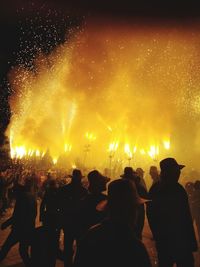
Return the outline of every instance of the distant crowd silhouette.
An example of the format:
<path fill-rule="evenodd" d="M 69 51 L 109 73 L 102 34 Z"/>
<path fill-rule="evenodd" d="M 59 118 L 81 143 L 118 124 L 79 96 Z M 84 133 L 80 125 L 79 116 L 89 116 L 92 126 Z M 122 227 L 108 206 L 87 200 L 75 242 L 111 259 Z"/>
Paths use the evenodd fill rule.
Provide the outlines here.
<path fill-rule="evenodd" d="M 10 201 L 15 203 L 12 216 L 4 221 L 1 226 L 2 231 L 11 225 L 11 230 L 0 251 L 0 262 L 5 259 L 9 251 L 15 244 L 19 243 L 19 252 L 25 267 L 55 267 L 57 259 L 63 260 L 65 267 L 130 267 L 148 267 L 152 266 L 147 250 L 142 242 L 142 236 L 146 214 L 156 247 L 159 267 L 173 267 L 174 263 L 178 267 L 195 267 L 193 254 L 198 248 L 193 223 L 195 222 L 199 240 L 200 238 L 200 181 L 186 183 L 185 188 L 178 182 L 182 169 L 186 166 L 178 164 L 174 158 L 164 158 L 160 163 L 160 174 L 156 166 L 151 166 L 149 172 L 152 179 L 152 185 L 148 191 L 144 178 L 144 172 L 142 168 L 125 167 L 122 175 L 116 179 L 111 179 L 103 175 L 97 170 L 91 170 L 85 178 L 80 169 L 74 169 L 67 183 L 53 177 L 48 173 L 45 181 L 41 182 L 38 176 L 33 172 L 24 172 L 20 170 L 13 172 L 7 169 L 0 177 L 0 208 L 1 216 L 5 215 Z M 61 235 L 64 235 L 63 247 L 59 246 Z M 36 227 L 36 218 L 38 214 L 40 225 Z"/>

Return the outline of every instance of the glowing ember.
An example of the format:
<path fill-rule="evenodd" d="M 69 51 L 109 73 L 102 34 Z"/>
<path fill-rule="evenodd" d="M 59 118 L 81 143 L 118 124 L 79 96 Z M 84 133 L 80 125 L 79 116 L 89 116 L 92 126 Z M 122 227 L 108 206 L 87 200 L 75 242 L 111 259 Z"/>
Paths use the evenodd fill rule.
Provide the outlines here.
<path fill-rule="evenodd" d="M 186 115 L 196 119 L 200 113 L 199 90 L 194 90 L 188 94 L 188 88 L 199 88 L 199 80 L 195 74 L 199 69 L 196 55 L 200 34 L 166 29 L 145 28 L 140 30 L 124 26 L 120 27 L 112 25 L 112 29 L 98 26 L 89 27 L 48 55 L 38 55 L 35 60 L 32 71 L 19 66 L 10 72 L 10 83 L 14 92 L 10 100 L 12 117 L 7 132 L 10 138 L 11 158 L 34 157 L 44 157 L 48 151 L 54 164 L 58 163 L 59 157 L 65 154 L 69 162 L 75 162 L 73 166 L 77 166 L 77 162 L 85 162 L 92 167 L 105 164 L 108 152 L 117 154 L 116 159 L 120 160 L 129 157 L 146 158 L 150 161 L 164 156 L 173 146 L 173 151 L 178 152 L 176 144 L 183 144 L 186 137 L 181 135 L 185 126 L 183 122 Z M 199 147 L 200 139 L 197 135 L 193 140 L 195 150 Z M 198 133 L 200 123 L 193 126 L 192 120 L 188 120 L 189 125 L 196 128 Z M 172 137 L 169 142 L 166 136 Z M 175 133 L 175 137 L 171 136 Z"/>

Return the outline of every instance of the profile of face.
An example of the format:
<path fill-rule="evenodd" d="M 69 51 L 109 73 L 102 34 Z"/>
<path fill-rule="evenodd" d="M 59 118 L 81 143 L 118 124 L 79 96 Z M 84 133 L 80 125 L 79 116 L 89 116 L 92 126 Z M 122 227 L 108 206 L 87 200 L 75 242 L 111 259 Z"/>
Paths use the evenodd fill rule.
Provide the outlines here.
<path fill-rule="evenodd" d="M 159 178 L 159 174 L 158 170 L 156 166 L 151 166 L 149 172 L 149 174 L 154 182 L 154 179 L 156 182 Z"/>

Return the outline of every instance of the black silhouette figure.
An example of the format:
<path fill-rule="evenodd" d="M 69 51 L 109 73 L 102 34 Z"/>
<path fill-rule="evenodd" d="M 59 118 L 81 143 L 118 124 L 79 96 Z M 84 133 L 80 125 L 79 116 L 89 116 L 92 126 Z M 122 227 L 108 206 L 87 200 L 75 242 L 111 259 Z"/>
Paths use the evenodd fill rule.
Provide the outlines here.
<path fill-rule="evenodd" d="M 134 227 L 137 212 L 138 200 L 137 193 L 133 183 L 131 181 L 123 179 L 119 179 L 110 183 L 108 187 L 108 200 L 107 207 L 109 214 L 109 218 L 101 223 L 91 228 L 78 244 L 77 251 L 75 258 L 74 265 L 76 267 L 103 267 L 119 266 L 128 267 L 136 266 L 145 267 L 150 267 L 151 265 L 147 252 L 143 244 L 139 240 L 135 238 Z"/>
<path fill-rule="evenodd" d="M 124 170 L 124 174 L 120 176 L 124 179 L 126 179 L 131 181 L 135 184 L 137 191 L 138 195 L 142 198 L 146 199 L 148 198 L 148 194 L 147 191 L 144 186 L 141 185 L 141 179 L 133 169 L 132 167 L 125 167 Z M 137 237 L 141 240 L 142 238 L 142 233 L 144 225 L 145 216 L 145 212 L 144 203 L 143 203 L 139 205 L 137 209 L 138 211 L 137 218 L 135 226 L 135 233 Z"/>
<path fill-rule="evenodd" d="M 197 245 L 194 232 L 187 194 L 185 190 L 178 182 L 181 170 L 184 166 L 177 163 L 175 159 L 171 158 L 166 158 L 160 162 L 161 173 L 160 176 L 160 182 L 155 183 L 152 187 L 149 193 L 149 196 L 152 201 L 148 203 L 147 209 L 147 213 L 149 224 L 155 240 L 158 254 L 159 267 L 172 267 L 175 262 L 178 267 L 194 267 L 194 261 L 192 252 L 197 249 Z"/>
<path fill-rule="evenodd" d="M 110 178 L 103 176 L 99 171 L 95 170 L 92 170 L 88 175 L 88 185 L 89 183 L 88 190 L 89 192 L 83 203 L 83 207 L 82 211 L 80 215 L 80 221 L 82 221 L 82 234 L 92 226 L 102 221 L 107 215 L 107 214 L 106 210 L 101 210 L 100 206 L 105 204 L 104 203 L 107 199 L 107 195 L 102 192 L 106 191 L 106 185 L 110 180 Z"/>
<path fill-rule="evenodd" d="M 2 224 L 2 229 L 4 229 L 11 225 L 12 227 L 11 231 L 3 245 L 0 252 L 0 262 L 4 259 L 12 246 L 19 242 L 19 252 L 22 259 L 26 267 L 30 267 L 31 261 L 28 251 L 31 241 L 32 234 L 35 226 L 35 220 L 37 212 L 37 205 L 36 198 L 34 194 L 32 194 L 32 186 L 33 188 L 32 180 L 27 178 L 23 187 L 19 185 L 15 192 L 16 196 L 16 202 L 12 217 Z"/>
<path fill-rule="evenodd" d="M 71 178 L 71 183 L 67 185 L 62 187 L 60 193 L 60 205 L 62 217 L 62 226 L 64 233 L 64 261 L 65 267 L 69 267 L 72 266 L 73 258 L 73 252 L 74 254 L 73 245 L 74 241 L 78 239 L 80 235 L 80 215 L 83 204 L 83 200 L 84 200 L 88 193 L 86 189 L 82 185 L 81 180 L 83 176 L 80 170 L 74 168 Z"/>

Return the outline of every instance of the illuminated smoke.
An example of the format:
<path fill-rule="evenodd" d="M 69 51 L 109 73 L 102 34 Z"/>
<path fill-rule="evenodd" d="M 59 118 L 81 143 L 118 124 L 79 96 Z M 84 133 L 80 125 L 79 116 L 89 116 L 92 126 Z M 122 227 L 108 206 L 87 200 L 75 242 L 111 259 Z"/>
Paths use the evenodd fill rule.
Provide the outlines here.
<path fill-rule="evenodd" d="M 44 155 L 48 149 L 55 165 L 57 164 L 59 157 L 65 155 L 69 161 L 74 163 L 81 162 L 90 166 L 102 166 L 108 163 L 109 156 L 127 162 L 131 158 L 141 165 L 152 160 L 158 160 L 165 155 L 171 155 L 187 161 L 189 157 L 185 153 L 186 148 L 190 147 L 194 159 L 199 152 L 198 146 L 200 142 L 200 123 L 199 119 L 200 105 L 200 80 L 199 76 L 200 64 L 200 50 L 198 46 L 200 34 L 196 31 L 154 27 L 133 28 L 124 26 L 120 27 L 113 24 L 111 28 L 102 26 L 88 26 L 69 41 L 57 47 L 53 52 L 48 55 L 41 54 L 36 57 L 33 70 L 27 70 L 20 65 L 10 72 L 10 82 L 14 92 L 10 100 L 12 115 L 11 121 L 6 134 L 10 137 L 12 157 L 21 157 L 40 154 Z M 189 126 L 189 131 L 183 131 Z M 183 149 L 183 154 L 179 152 Z"/>

